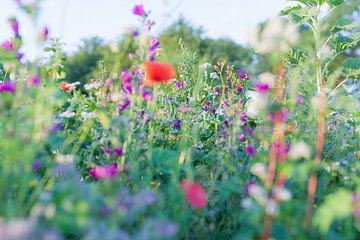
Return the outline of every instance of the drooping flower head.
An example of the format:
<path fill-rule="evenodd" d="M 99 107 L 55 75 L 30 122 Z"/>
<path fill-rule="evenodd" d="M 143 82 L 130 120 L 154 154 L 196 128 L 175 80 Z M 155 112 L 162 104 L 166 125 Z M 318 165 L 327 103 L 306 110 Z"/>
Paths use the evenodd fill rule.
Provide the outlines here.
<path fill-rule="evenodd" d="M 166 83 L 170 80 L 175 78 L 176 76 L 176 72 L 174 68 L 171 64 L 157 62 L 147 61 L 146 63 L 145 61 L 145 66 L 146 76 L 144 82 L 143 80 L 143 85 L 146 86 L 151 86 L 156 85 L 154 84 L 158 82 L 161 83 Z"/>
<path fill-rule="evenodd" d="M 14 93 L 16 90 L 16 83 L 14 82 L 9 81 L 5 81 L 1 83 L 0 84 L 0 92 L 7 92 Z"/>
<path fill-rule="evenodd" d="M 136 6 L 133 8 L 133 14 L 140 16 L 144 16 L 145 13 L 144 8 L 142 4 L 138 5 L 134 5 Z"/>
<path fill-rule="evenodd" d="M 118 169 L 118 165 L 117 163 L 113 163 L 113 164 L 101 166 L 97 166 L 91 169 L 90 168 L 89 175 L 92 177 L 99 180 L 102 179 L 113 179 L 117 176 L 119 172 Z"/>
<path fill-rule="evenodd" d="M 205 191 L 204 187 L 197 183 L 188 181 L 187 179 L 183 179 L 181 183 L 181 187 L 183 190 L 185 194 L 185 196 L 188 202 L 193 208 L 200 209 L 205 207 L 207 203 L 206 191 Z"/>

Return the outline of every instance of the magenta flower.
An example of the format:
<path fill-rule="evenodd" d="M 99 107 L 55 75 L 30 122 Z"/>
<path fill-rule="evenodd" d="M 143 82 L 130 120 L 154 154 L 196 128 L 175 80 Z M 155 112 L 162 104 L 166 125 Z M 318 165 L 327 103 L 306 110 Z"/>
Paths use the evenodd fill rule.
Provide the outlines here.
<path fill-rule="evenodd" d="M 222 91 L 218 88 L 215 88 L 214 91 L 215 94 L 220 94 L 221 92 Z"/>
<path fill-rule="evenodd" d="M 150 92 L 147 88 L 144 88 L 143 91 L 143 97 L 145 101 L 151 101 L 152 100 L 152 96 Z"/>
<path fill-rule="evenodd" d="M 2 46 L 4 50 L 8 51 L 13 50 L 14 46 L 12 42 L 10 41 L 6 41 L 2 43 Z"/>
<path fill-rule="evenodd" d="M 102 147 L 101 147 L 105 154 L 110 155 L 108 156 L 112 156 L 114 151 L 110 149 Z"/>
<path fill-rule="evenodd" d="M 119 147 L 113 149 L 114 153 L 118 156 L 121 156 L 123 153 L 123 148 Z"/>
<path fill-rule="evenodd" d="M 126 70 L 122 71 L 122 72 L 120 76 L 120 80 L 121 79 L 123 83 L 130 83 L 132 79 L 132 75 L 131 72 L 127 71 L 129 70 Z"/>
<path fill-rule="evenodd" d="M 38 87 L 40 84 L 41 80 L 40 76 L 36 75 L 31 76 L 28 80 L 28 82 L 29 82 L 31 86 Z"/>
<path fill-rule="evenodd" d="M 47 27 L 44 27 L 40 35 L 41 40 L 45 41 L 48 40 L 49 35 L 49 31 Z"/>
<path fill-rule="evenodd" d="M 302 104 L 304 100 L 304 97 L 301 95 L 297 95 L 296 102 L 298 104 Z"/>
<path fill-rule="evenodd" d="M 263 83 L 257 82 L 259 83 L 255 83 L 254 86 L 256 90 L 257 91 L 262 94 L 267 92 L 269 89 L 269 85 L 265 83 Z"/>
<path fill-rule="evenodd" d="M 250 144 L 248 144 L 245 149 L 246 153 L 251 156 L 255 156 L 255 151 L 254 147 Z"/>
<path fill-rule="evenodd" d="M 245 80 L 249 80 L 249 76 L 245 73 L 243 72 L 239 69 L 238 68 L 237 72 L 240 77 L 241 78 Z"/>
<path fill-rule="evenodd" d="M 118 164 L 116 163 L 114 163 L 110 165 L 101 166 L 97 166 L 91 169 L 90 168 L 89 174 L 92 178 L 100 180 L 101 179 L 114 179 L 119 173 L 118 168 Z"/>
<path fill-rule="evenodd" d="M 125 110 L 129 105 L 130 107 L 130 100 L 126 100 L 125 103 L 119 106 L 119 111 L 120 113 Z"/>
<path fill-rule="evenodd" d="M 181 120 L 176 120 L 172 125 L 174 128 L 179 129 L 181 128 Z"/>
<path fill-rule="evenodd" d="M 152 51 L 156 49 L 160 44 L 160 41 L 158 39 L 154 38 L 150 40 L 150 51 Z"/>
<path fill-rule="evenodd" d="M 156 54 L 156 50 L 150 50 L 148 54 L 149 54 L 149 60 L 151 61 L 155 61 Z"/>
<path fill-rule="evenodd" d="M 16 90 L 16 84 L 15 82 L 5 81 L 2 83 L 0 83 L 0 92 L 9 92 L 14 93 Z"/>
<path fill-rule="evenodd" d="M 135 5 L 135 7 L 133 9 L 133 14 L 140 16 L 143 16 L 145 12 L 144 9 L 143 5 L 141 4 L 139 5 Z"/>
<path fill-rule="evenodd" d="M 11 18 L 10 21 L 10 26 L 15 35 L 16 39 L 17 38 L 20 36 L 19 31 L 19 24 L 16 18 Z"/>
<path fill-rule="evenodd" d="M 238 93 L 241 93 L 243 90 L 244 89 L 240 86 L 239 85 L 236 89 Z"/>
<path fill-rule="evenodd" d="M 184 88 L 184 83 L 179 81 L 177 82 L 175 83 L 177 84 L 175 84 L 177 88 L 182 89 L 180 88 Z"/>
<path fill-rule="evenodd" d="M 241 134 L 239 138 L 240 141 L 242 142 L 246 141 L 247 138 L 246 137 L 244 134 Z"/>

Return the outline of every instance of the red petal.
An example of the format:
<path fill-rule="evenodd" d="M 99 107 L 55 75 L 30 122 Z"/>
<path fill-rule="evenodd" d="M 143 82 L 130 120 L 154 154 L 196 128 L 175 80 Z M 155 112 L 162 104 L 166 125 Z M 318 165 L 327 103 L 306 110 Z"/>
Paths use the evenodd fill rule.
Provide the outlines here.
<path fill-rule="evenodd" d="M 174 68 L 171 64 L 148 61 L 149 62 L 145 62 L 145 66 L 146 76 L 145 81 L 142 83 L 146 86 L 153 86 L 156 82 L 160 82 L 165 83 L 172 79 L 176 77 L 176 72 Z"/>

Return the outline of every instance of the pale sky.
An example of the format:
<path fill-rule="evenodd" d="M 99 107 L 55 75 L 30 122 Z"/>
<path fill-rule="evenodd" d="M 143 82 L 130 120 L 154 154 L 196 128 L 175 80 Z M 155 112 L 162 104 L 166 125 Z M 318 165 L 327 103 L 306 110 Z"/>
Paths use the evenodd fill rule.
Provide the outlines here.
<path fill-rule="evenodd" d="M 25 45 L 24 50 L 29 58 L 33 58 L 39 53 L 34 44 L 37 35 L 33 29 L 37 29 L 36 33 L 46 24 L 49 28 L 51 37 L 61 37 L 67 45 L 65 49 L 69 51 L 75 50 L 83 38 L 98 36 L 108 41 L 115 41 L 129 27 L 137 23 L 136 17 L 132 15 L 131 11 L 134 5 L 142 3 L 146 10 L 152 10 L 151 16 L 155 21 L 154 34 L 158 33 L 172 22 L 182 15 L 194 25 L 204 27 L 205 35 L 214 38 L 226 37 L 240 43 L 244 43 L 247 28 L 274 16 L 278 14 L 280 10 L 290 4 L 285 0 L 141 0 L 44 0 L 41 6 L 41 11 L 36 28 L 28 18 L 18 11 L 14 0 L 0 0 L 0 43 L 12 35 L 6 20 L 11 16 L 16 16 L 20 22 L 20 31 L 24 38 Z"/>

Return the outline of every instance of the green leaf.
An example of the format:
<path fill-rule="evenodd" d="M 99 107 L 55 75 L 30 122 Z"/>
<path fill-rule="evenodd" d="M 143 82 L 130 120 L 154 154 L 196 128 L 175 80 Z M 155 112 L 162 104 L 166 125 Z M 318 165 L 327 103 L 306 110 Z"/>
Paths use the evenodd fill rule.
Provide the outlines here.
<path fill-rule="evenodd" d="M 336 7 L 340 5 L 346 1 L 344 0 L 329 0 L 328 3 L 331 7 Z"/>
<path fill-rule="evenodd" d="M 324 203 L 317 209 L 315 213 L 313 222 L 315 226 L 319 228 L 320 232 L 324 234 L 328 231 L 331 225 L 335 220 L 340 219 L 344 219 L 352 214 L 352 196 L 350 191 L 343 189 L 341 189 L 336 192 L 326 197 Z"/>
<path fill-rule="evenodd" d="M 302 9 L 301 8 L 301 6 L 299 5 L 295 5 L 297 6 L 292 6 L 284 8 L 280 13 L 280 16 L 285 16 L 292 12 L 293 11 Z"/>
<path fill-rule="evenodd" d="M 343 18 L 337 20 L 334 26 L 331 30 L 331 33 L 334 34 L 338 32 L 343 30 L 345 31 L 349 31 L 359 26 L 358 23 L 354 22 L 351 21 L 351 20 Z"/>
<path fill-rule="evenodd" d="M 289 13 L 289 18 L 296 23 L 301 25 L 309 21 L 310 19 L 318 14 L 318 9 L 315 7 L 310 7 L 308 8 L 302 8 L 299 10 L 294 10 Z"/>
<path fill-rule="evenodd" d="M 350 34 L 347 36 L 343 36 L 339 34 L 332 39 L 332 42 L 334 45 L 337 53 L 341 52 L 349 48 L 352 48 L 356 46 L 359 41 L 359 36 L 357 35 Z"/>
<path fill-rule="evenodd" d="M 353 76 L 357 78 L 360 76 L 360 58 L 348 58 L 350 59 L 346 59 L 343 63 L 343 66 L 345 71 L 348 76 Z"/>
<path fill-rule="evenodd" d="M 305 59 L 307 55 L 308 54 L 303 51 L 302 51 L 299 49 L 295 48 L 291 48 L 287 53 L 285 56 L 284 60 L 287 65 L 292 66 L 298 65 L 304 62 Z"/>

